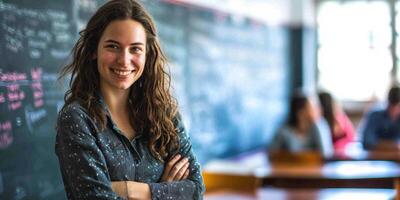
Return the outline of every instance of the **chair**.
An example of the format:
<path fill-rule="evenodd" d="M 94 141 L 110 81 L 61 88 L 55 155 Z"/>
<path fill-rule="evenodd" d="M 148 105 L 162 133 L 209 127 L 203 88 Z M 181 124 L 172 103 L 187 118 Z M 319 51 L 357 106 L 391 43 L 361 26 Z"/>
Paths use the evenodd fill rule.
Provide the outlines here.
<path fill-rule="evenodd" d="M 205 183 L 207 193 L 211 192 L 222 191 L 232 191 L 240 193 L 252 194 L 256 194 L 257 189 L 261 187 L 262 181 L 261 179 L 253 175 L 233 174 L 228 174 L 209 172 L 203 172 L 204 183 Z"/>

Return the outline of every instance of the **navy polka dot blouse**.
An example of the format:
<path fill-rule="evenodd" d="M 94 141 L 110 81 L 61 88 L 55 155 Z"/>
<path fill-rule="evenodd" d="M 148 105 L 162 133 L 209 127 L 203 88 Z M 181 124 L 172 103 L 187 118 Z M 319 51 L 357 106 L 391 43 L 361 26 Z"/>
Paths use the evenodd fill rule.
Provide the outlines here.
<path fill-rule="evenodd" d="M 168 182 L 160 182 L 165 163 L 159 161 L 152 156 L 147 146 L 147 141 L 143 134 L 139 134 L 131 141 L 121 134 L 121 130 L 114 124 L 109 114 L 107 116 L 107 126 L 104 130 L 100 131 L 85 109 L 77 103 L 72 103 L 61 110 L 58 117 L 55 150 L 58 157 L 64 184 L 68 199 L 123 199 L 111 190 L 111 181 L 135 181 L 149 184 L 151 192 L 152 199 L 171 199 L 176 200 L 203 199 L 203 194 L 205 190 L 201 173 L 200 165 L 192 151 L 189 137 L 185 131 L 181 120 L 176 121 L 180 136 L 180 145 L 179 154 L 190 159 L 190 174 L 188 178 L 182 181 Z M 107 107 L 101 100 L 100 102 L 103 108 L 108 113 Z"/>

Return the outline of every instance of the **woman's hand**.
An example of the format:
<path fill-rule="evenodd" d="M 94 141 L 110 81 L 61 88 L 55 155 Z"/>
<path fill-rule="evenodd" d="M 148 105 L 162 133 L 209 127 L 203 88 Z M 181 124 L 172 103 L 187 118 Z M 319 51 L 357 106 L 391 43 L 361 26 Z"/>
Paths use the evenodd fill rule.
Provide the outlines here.
<path fill-rule="evenodd" d="M 169 160 L 164 170 L 163 174 L 161 178 L 161 182 L 167 182 L 178 181 L 183 180 L 187 178 L 189 174 L 189 166 L 190 164 L 188 159 L 183 157 L 182 158 L 179 154 L 174 156 L 171 160 Z"/>

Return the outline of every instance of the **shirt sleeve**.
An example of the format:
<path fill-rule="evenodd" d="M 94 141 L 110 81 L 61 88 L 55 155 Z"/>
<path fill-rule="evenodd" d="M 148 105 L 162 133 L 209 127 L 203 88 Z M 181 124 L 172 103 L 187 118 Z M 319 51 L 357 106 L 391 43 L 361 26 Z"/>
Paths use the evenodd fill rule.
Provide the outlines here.
<path fill-rule="evenodd" d="M 290 150 L 287 144 L 286 145 L 287 141 L 285 141 L 284 136 L 285 133 L 283 132 L 285 131 L 283 127 L 277 131 L 273 137 L 273 138 L 269 144 L 268 149 L 269 152 L 278 151 L 288 151 Z"/>
<path fill-rule="evenodd" d="M 79 106 L 72 106 L 70 105 L 62 110 L 59 115 L 57 125 L 57 132 L 55 150 L 58 157 L 64 184 L 68 199 L 77 199 L 81 200 L 86 199 L 121 199 L 117 194 L 112 191 L 110 177 L 107 168 L 104 156 L 96 144 L 96 140 L 88 126 L 90 123 L 89 119 Z"/>
<path fill-rule="evenodd" d="M 187 134 L 183 125 L 180 119 L 178 119 L 177 125 L 180 143 L 180 147 L 179 152 L 183 157 L 187 157 L 190 163 L 189 167 L 190 173 L 188 178 L 184 180 L 180 181 L 167 182 L 155 183 L 149 183 L 151 191 L 151 195 L 153 200 L 169 199 L 173 199 L 177 200 L 181 199 L 183 200 L 190 199 L 199 200 L 203 199 L 205 188 L 202 177 L 200 164 L 197 159 L 192 149 L 190 138 Z"/>
<path fill-rule="evenodd" d="M 374 124 L 377 122 L 373 120 L 374 113 L 372 112 L 371 112 L 367 114 L 366 115 L 362 121 L 359 128 L 359 132 L 361 135 L 361 139 L 364 149 L 370 149 L 374 147 L 377 141 L 376 133 L 376 127 Z"/>
<path fill-rule="evenodd" d="M 355 131 L 352 123 L 345 113 L 341 113 L 337 115 L 336 121 L 338 122 L 341 129 L 345 135 L 344 137 L 335 142 L 334 146 L 338 148 L 339 149 L 343 149 L 347 146 L 346 145 L 354 141 L 355 133 Z"/>
<path fill-rule="evenodd" d="M 328 123 L 323 119 L 321 117 L 321 119 L 316 122 L 318 123 L 314 123 L 313 128 L 317 138 L 317 145 L 321 152 L 325 158 L 330 157 L 332 156 L 334 152 L 333 149 L 333 145 L 331 137 L 331 134 Z"/>

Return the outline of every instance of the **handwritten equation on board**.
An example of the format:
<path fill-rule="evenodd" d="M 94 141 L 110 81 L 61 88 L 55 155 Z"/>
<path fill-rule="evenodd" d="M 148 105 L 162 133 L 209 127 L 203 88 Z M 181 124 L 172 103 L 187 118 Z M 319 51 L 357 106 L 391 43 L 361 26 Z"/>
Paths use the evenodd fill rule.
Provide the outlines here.
<path fill-rule="evenodd" d="M 0 120 L 0 149 L 2 149 L 6 148 L 11 144 L 13 140 L 12 133 L 12 125 L 10 120 L 9 120 L 2 122 Z"/>
<path fill-rule="evenodd" d="M 16 125 L 21 126 L 24 118 L 29 130 L 32 130 L 33 124 L 46 116 L 47 114 L 45 109 L 43 109 L 44 103 L 44 93 L 42 85 L 42 68 L 38 67 L 36 68 L 32 68 L 29 73 L 19 72 L 0 72 L 0 88 L 4 88 L 0 92 L 0 107 L 3 111 L 5 107 L 9 114 L 0 116 L 0 149 L 9 147 L 13 140 L 13 122 L 14 120 Z"/>

